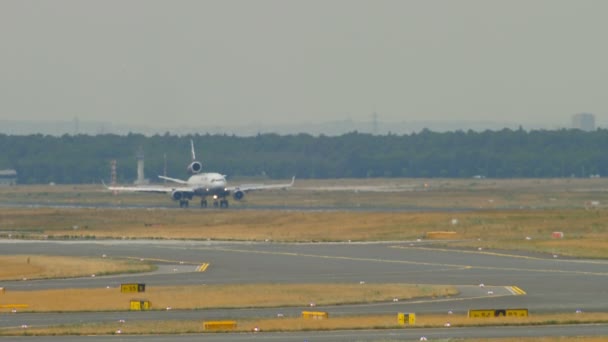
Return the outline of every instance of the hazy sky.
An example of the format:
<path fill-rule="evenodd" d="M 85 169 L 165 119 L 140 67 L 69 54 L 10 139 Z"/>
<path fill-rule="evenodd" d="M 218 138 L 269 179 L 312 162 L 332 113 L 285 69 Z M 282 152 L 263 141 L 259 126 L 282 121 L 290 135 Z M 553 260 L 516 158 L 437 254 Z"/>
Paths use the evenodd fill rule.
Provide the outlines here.
<path fill-rule="evenodd" d="M 573 112 L 593 112 L 600 118 L 608 113 L 608 19 L 608 1 L 560 0 L 466 0 L 334 1 L 330 0 L 154 1 L 150 0 L 54 1 L 0 0 L 0 119 L 102 120 L 117 123 L 149 122 L 158 125 L 228 125 L 254 123 L 319 122 L 344 119 L 369 120 L 374 109 L 383 121 L 420 120 L 481 120 L 568 123 Z"/>

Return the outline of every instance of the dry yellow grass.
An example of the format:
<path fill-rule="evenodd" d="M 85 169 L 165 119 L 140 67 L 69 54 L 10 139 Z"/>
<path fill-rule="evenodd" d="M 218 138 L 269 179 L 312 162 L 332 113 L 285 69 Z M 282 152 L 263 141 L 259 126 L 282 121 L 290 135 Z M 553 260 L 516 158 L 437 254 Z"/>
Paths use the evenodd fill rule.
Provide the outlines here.
<path fill-rule="evenodd" d="M 331 179 L 319 180 L 297 179 L 294 187 L 287 191 L 271 191 L 255 192 L 246 197 L 252 199 L 246 203 L 232 202 L 236 206 L 274 205 L 323 206 L 421 207 L 430 208 L 513 208 L 526 207 L 549 208 L 563 208 L 582 207 L 585 201 L 596 200 L 608 204 L 608 192 L 600 190 L 608 189 L 608 178 L 588 179 L 447 179 L 369 178 L 371 179 Z M 0 188 L 0 202 L 17 203 L 46 203 L 125 204 L 167 204 L 171 202 L 168 196 L 158 195 L 122 193 L 116 196 L 99 185 L 59 185 L 55 186 L 33 185 Z M 232 185 L 247 183 L 273 182 L 269 180 L 229 178 Z M 370 187 L 383 190 L 400 190 L 394 191 L 369 192 L 364 190 Z M 360 191 L 344 190 L 349 187 Z M 274 182 L 283 183 L 286 181 L 276 180 Z M 329 191 L 321 189 L 333 189 Z"/>
<path fill-rule="evenodd" d="M 509 249 L 523 249 L 589 257 L 608 257 L 608 224 L 606 206 L 608 195 L 608 184 L 607 179 L 585 180 L 441 180 L 392 180 L 372 179 L 368 180 L 352 180 L 298 181 L 293 191 L 254 193 L 246 205 L 363 207 L 370 206 L 381 208 L 467 208 L 493 210 L 476 212 L 426 212 L 418 213 L 396 212 L 280 212 L 276 211 L 246 212 L 202 210 L 181 210 L 55 209 L 45 208 L 33 209 L 0 208 L 0 237 L 55 238 L 97 238 L 108 237 L 259 240 L 292 241 L 397 240 L 423 238 L 426 231 L 455 231 L 464 241 L 460 245 Z M 146 204 L 168 204 L 167 196 L 131 195 L 114 196 L 107 192 L 99 192 L 99 186 L 21 186 L 0 189 L 0 202 Z M 124 333 L 156 333 L 201 332 L 203 322 L 154 322 L 126 323 Z M 361 185 L 385 186 L 388 182 L 391 187 L 405 187 L 411 191 L 389 193 L 377 193 L 345 191 L 337 192 L 299 190 L 298 187 Z M 361 319 L 379 324 L 396 318 L 392 315 L 385 317 L 351 317 L 351 323 L 341 323 L 338 316 L 327 321 L 297 322 L 301 324 L 334 324 L 343 326 L 331 329 L 362 328 Z M 60 333 L 81 333 L 85 328 L 91 333 L 113 333 L 120 324 L 49 328 Z M 288 320 L 239 321 L 240 328 L 246 331 L 257 325 L 264 330 L 273 330 L 273 324 L 283 327 Z M 608 320 L 585 313 L 577 316 L 565 315 L 565 322 L 572 323 Z M 58 302 L 92 294 L 78 292 L 61 294 L 50 292 L 42 296 L 55 296 Z M 152 299 L 146 293 L 143 297 L 152 301 L 153 308 L 163 307 L 177 298 L 169 296 Z M 554 323 L 560 321 L 551 315 L 535 316 L 527 319 L 539 319 L 524 324 Z M 118 289 L 111 289 L 120 301 L 120 310 L 126 309 L 132 296 L 118 293 Z M 584 203 L 592 200 L 602 204 L 597 208 L 584 210 Z M 461 323 L 456 316 L 449 316 L 452 324 L 479 324 L 467 319 Z M 550 237 L 551 231 L 563 231 L 566 238 L 557 240 Z M 418 316 L 418 324 L 433 324 L 432 317 Z M 184 290 L 191 298 L 200 297 L 202 290 Z M 493 320 L 482 324 L 520 324 Z M 438 316 L 436 323 L 439 327 L 445 323 L 446 317 Z M 229 289 L 225 296 L 232 297 L 240 289 Z M 9 288 L 2 298 L 4 302 L 13 293 Z M 453 218 L 459 219 L 457 225 L 451 224 Z M 23 334 L 23 330 L 14 330 L 13 334 Z M 259 295 L 266 300 L 266 292 Z M 99 272 L 85 271 L 86 275 Z M 242 204 L 231 202 L 235 207 Z M 305 329 L 326 329 L 314 327 Z M 584 341 L 597 341 L 592 338 Z"/>
<path fill-rule="evenodd" d="M 389 329 L 393 328 L 414 329 L 418 327 L 443 327 L 448 321 L 453 327 L 464 326 L 536 325 L 543 324 L 574 324 L 600 322 L 608 322 L 608 313 L 580 314 L 543 314 L 525 318 L 470 319 L 462 315 L 416 315 L 416 325 L 412 327 L 402 327 L 397 324 L 397 313 L 390 315 L 376 315 L 354 316 L 331 317 L 325 320 L 316 320 L 297 318 L 282 318 L 237 320 L 237 331 L 245 332 L 252 331 L 256 327 L 261 331 L 305 331 L 359 329 Z M 161 334 L 204 333 L 203 320 L 197 321 L 181 321 L 154 321 L 120 322 L 101 324 L 84 324 L 52 327 L 20 329 L 0 329 L 0 335 L 18 335 L 26 333 L 33 335 L 64 335 L 114 334 L 119 328 L 122 334 Z M 577 338 L 551 338 L 547 337 L 539 340 L 544 341 L 582 341 Z M 584 337 L 584 341 L 604 341 L 601 339 Z M 503 342 L 521 340 L 505 338 L 495 340 Z M 461 341 L 481 341 L 480 339 L 458 340 Z M 538 341 L 538 338 L 528 340 Z"/>
<path fill-rule="evenodd" d="M 608 258 L 608 210 L 566 209 L 447 212 L 340 212 L 231 211 L 116 209 L 55 209 L 51 208 L 29 209 L 0 208 L 0 236 L 20 236 L 32 238 L 141 238 L 297 241 L 348 241 L 408 240 L 426 237 L 426 232 L 439 231 L 454 231 L 456 236 L 463 241 L 458 244 L 479 247 L 511 249 L 523 249 L 583 257 Z M 566 236 L 562 239 L 553 239 L 550 234 L 554 231 L 562 231 Z M 452 224 L 454 218 L 458 224 Z"/>
<path fill-rule="evenodd" d="M 14 255 L 12 256 L 0 256 L 0 280 L 13 280 L 30 279 L 53 278 L 62 278 L 123 273 L 152 271 L 156 266 L 150 264 L 128 260 L 119 260 L 96 258 L 31 255 Z"/>
<path fill-rule="evenodd" d="M 119 288 L 89 289 L 68 289 L 33 291 L 12 291 L 8 288 L 2 298 L 3 303 L 28 304 L 26 311 L 94 311 L 129 310 L 130 299 L 139 298 L 150 300 L 153 309 L 164 309 L 168 307 L 177 309 L 226 308 L 249 307 L 308 306 L 311 302 L 320 305 L 390 301 L 394 298 L 407 299 L 422 297 L 451 296 L 457 294 L 457 290 L 451 286 L 394 284 L 245 284 L 243 285 L 213 285 L 156 287 L 146 286 L 146 293 L 121 293 Z"/>
<path fill-rule="evenodd" d="M 250 330 L 257 326 L 260 330 L 269 331 L 316 330 L 359 329 L 398 328 L 397 313 L 393 315 L 376 315 L 331 317 L 326 320 L 309 320 L 298 318 L 276 319 L 246 320 L 239 324 L 239 329 L 246 331 Z M 452 327 L 465 326 L 486 326 L 509 325 L 532 325 L 544 323 L 553 324 L 567 324 L 591 322 L 608 322 L 608 313 L 590 313 L 588 314 L 549 314 L 535 315 L 525 318 L 502 317 L 487 319 L 477 319 L 469 318 L 465 315 L 416 315 L 416 323 L 413 327 L 442 327 L 448 322 Z"/>

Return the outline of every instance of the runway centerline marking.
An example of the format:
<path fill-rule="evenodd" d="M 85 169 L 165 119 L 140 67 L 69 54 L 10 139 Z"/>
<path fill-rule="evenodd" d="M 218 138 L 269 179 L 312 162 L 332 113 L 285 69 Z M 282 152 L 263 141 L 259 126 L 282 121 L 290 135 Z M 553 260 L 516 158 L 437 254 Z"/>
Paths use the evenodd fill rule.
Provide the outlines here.
<path fill-rule="evenodd" d="M 276 255 L 300 257 L 341 260 L 375 262 L 386 263 L 405 264 L 429 266 L 436 266 L 449 267 L 453 269 L 469 269 L 473 267 L 469 265 L 463 265 L 439 263 L 418 262 L 414 261 L 398 260 L 374 258 L 367 258 L 323 255 L 302 253 L 284 252 L 261 251 L 226 248 L 208 247 L 200 247 L 199 249 L 219 251 L 248 254 L 255 254 Z"/>
<path fill-rule="evenodd" d="M 494 256 L 523 259 L 530 260 L 549 261 L 550 260 L 565 263 L 576 263 L 591 264 L 608 265 L 608 261 L 598 260 L 574 260 L 556 259 L 544 258 L 529 256 L 496 252 L 463 250 L 443 248 L 428 247 L 412 246 L 402 246 L 396 245 L 394 246 L 389 246 L 389 248 L 402 249 L 416 249 L 423 250 L 466 254 L 485 255 Z"/>
<path fill-rule="evenodd" d="M 606 262 L 590 260 L 570 260 L 542 258 L 536 257 L 510 254 L 484 251 L 474 251 L 438 248 L 402 246 L 389 246 L 389 248 L 404 249 L 413 249 L 442 252 L 481 255 L 486 255 L 510 258 L 518 258 L 528 260 L 545 261 L 550 262 L 587 264 L 599 265 L 606 264 Z M 543 269 L 532 269 L 522 268 L 502 267 L 480 266 L 471 266 L 471 268 L 479 269 L 494 270 L 521 271 L 549 273 L 558 273 L 584 275 L 604 276 L 608 276 L 608 272 L 593 272 L 585 271 L 565 270 Z"/>
<path fill-rule="evenodd" d="M 543 273 L 569 274 L 584 275 L 608 276 L 608 273 L 602 272 L 575 271 L 565 270 L 535 269 L 508 267 L 477 266 L 456 264 L 422 262 L 401 260 L 374 258 L 349 257 L 343 256 L 336 256 L 312 254 L 302 253 L 270 251 L 264 251 L 229 248 L 207 247 L 200 247 L 197 249 L 209 250 L 248 254 L 255 254 L 276 255 L 300 257 L 341 260 L 371 262 L 416 265 L 449 267 L 455 270 L 466 270 L 471 269 L 494 270 L 526 272 Z M 549 259 L 538 259 L 541 260 L 551 260 Z"/>

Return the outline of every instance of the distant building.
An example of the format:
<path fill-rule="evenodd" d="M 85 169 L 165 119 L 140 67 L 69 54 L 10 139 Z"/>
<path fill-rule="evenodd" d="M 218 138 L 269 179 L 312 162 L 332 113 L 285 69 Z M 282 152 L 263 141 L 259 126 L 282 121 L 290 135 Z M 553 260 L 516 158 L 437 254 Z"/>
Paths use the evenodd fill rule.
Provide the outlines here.
<path fill-rule="evenodd" d="M 574 114 L 572 117 L 572 128 L 577 129 L 579 129 L 585 131 L 594 131 L 595 129 L 595 116 L 591 113 L 577 113 L 579 114 Z"/>
<path fill-rule="evenodd" d="M 16 170 L 10 169 L 6 169 L 8 170 L 0 170 L 0 186 L 12 186 L 17 184 L 17 174 Z"/>
<path fill-rule="evenodd" d="M 134 182 L 135 185 L 145 185 L 149 184 L 149 180 L 144 177 L 144 155 L 142 150 L 140 150 L 137 154 L 136 158 L 137 160 L 137 178 Z"/>

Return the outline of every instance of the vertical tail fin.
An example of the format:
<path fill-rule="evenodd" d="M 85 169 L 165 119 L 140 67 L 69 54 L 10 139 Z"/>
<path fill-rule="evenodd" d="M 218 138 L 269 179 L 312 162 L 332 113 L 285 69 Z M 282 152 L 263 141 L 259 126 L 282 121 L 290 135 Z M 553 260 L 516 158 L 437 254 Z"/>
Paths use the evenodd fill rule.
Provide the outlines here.
<path fill-rule="evenodd" d="M 195 161 L 196 159 L 194 147 L 193 141 L 191 138 L 191 151 L 192 161 Z"/>

